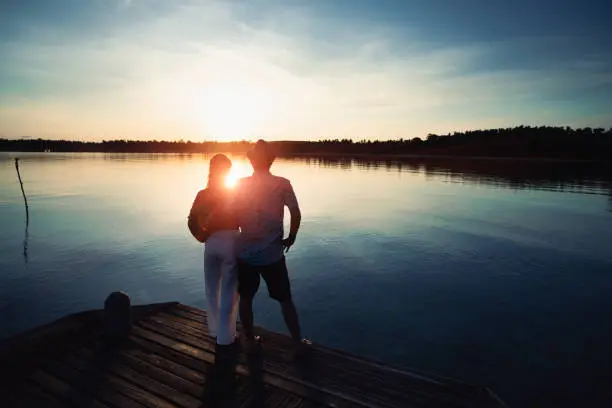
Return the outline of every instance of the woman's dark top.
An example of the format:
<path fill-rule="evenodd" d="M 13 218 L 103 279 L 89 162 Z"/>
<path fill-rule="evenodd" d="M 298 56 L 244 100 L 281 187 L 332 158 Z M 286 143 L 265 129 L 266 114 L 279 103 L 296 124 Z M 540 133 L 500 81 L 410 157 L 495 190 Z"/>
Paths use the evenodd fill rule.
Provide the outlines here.
<path fill-rule="evenodd" d="M 215 232 L 223 230 L 238 230 L 238 224 L 232 206 L 232 193 L 229 189 L 213 190 L 207 188 L 198 192 L 191 209 L 189 217 L 189 227 L 192 233 L 200 242 L 204 242 L 206 238 Z"/>

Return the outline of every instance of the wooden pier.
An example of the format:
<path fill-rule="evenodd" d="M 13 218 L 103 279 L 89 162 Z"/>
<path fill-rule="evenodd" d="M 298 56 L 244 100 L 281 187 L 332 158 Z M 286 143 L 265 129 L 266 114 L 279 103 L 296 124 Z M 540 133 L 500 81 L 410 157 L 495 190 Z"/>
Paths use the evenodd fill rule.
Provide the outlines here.
<path fill-rule="evenodd" d="M 230 384 L 221 384 L 214 379 L 219 368 L 215 365 L 216 345 L 208 334 L 206 312 L 177 302 L 133 307 L 134 324 L 129 337 L 121 346 L 110 346 L 102 340 L 104 311 L 90 311 L 69 316 L 0 343 L 0 407 L 16 407 L 166 408 L 229 407 L 308 407 L 409 408 L 466 407 L 483 408 L 504 407 L 503 403 L 486 388 L 388 366 L 315 344 L 302 362 L 295 362 L 289 357 L 290 339 L 286 336 L 261 329 L 256 330 L 263 339 L 262 351 L 246 356 L 238 348 L 233 359 Z"/>

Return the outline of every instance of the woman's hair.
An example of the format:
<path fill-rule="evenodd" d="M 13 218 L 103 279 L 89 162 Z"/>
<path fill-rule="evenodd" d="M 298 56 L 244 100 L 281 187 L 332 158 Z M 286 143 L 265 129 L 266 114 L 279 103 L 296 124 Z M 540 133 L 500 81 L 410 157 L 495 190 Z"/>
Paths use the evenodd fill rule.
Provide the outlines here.
<path fill-rule="evenodd" d="M 207 188 L 217 189 L 223 187 L 225 182 L 225 178 L 227 174 L 231 168 L 232 164 L 230 159 L 223 154 L 217 154 L 211 158 L 209 168 L 208 183 Z"/>

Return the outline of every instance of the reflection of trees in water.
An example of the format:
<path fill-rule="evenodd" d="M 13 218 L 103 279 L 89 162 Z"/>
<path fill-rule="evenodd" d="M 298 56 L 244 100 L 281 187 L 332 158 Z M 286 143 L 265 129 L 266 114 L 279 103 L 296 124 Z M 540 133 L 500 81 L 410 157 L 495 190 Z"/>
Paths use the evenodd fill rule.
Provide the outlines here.
<path fill-rule="evenodd" d="M 311 165 L 327 167 L 335 167 L 347 169 L 354 167 L 367 170 L 403 171 L 424 174 L 426 178 L 441 178 L 448 182 L 480 184 L 505 188 L 528 189 L 539 189 L 603 194 L 608 195 L 612 207 L 612 163 L 597 163 L 550 161 L 514 160 L 492 159 L 434 158 L 412 158 L 397 160 L 377 160 L 364 158 L 348 159 L 311 158 L 306 160 Z"/>
<path fill-rule="evenodd" d="M 349 169 L 353 167 L 353 159 L 347 158 L 297 158 L 290 161 L 296 161 L 304 163 L 310 166 L 322 167 L 327 168 L 334 168 Z"/>

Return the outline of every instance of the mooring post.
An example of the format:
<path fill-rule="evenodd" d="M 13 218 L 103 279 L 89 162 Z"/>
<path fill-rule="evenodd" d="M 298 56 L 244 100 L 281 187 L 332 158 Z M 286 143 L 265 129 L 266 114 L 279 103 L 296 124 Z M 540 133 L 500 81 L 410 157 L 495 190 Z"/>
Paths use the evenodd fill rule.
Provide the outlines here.
<path fill-rule="evenodd" d="M 127 293 L 120 291 L 112 292 L 106 299 L 104 304 L 105 330 L 105 339 L 110 342 L 115 344 L 123 342 L 130 335 L 132 324 L 131 303 L 129 295 Z"/>

